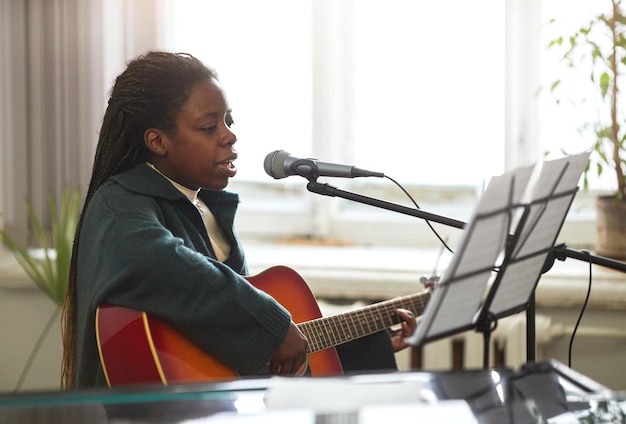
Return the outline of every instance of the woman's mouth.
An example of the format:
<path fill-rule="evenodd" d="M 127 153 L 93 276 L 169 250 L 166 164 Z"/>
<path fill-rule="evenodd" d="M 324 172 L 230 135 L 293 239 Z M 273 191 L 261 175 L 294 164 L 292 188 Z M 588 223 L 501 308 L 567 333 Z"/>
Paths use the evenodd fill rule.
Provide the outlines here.
<path fill-rule="evenodd" d="M 232 158 L 231 159 L 220 162 L 218 165 L 222 173 L 226 176 L 230 178 L 234 177 L 237 171 L 237 169 Z"/>

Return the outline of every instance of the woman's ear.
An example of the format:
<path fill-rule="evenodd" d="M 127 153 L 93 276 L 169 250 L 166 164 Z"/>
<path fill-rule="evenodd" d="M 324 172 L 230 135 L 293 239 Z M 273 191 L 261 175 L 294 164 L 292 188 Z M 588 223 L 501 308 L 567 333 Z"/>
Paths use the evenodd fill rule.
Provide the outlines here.
<path fill-rule="evenodd" d="M 163 134 L 159 129 L 148 128 L 144 133 L 144 142 L 150 152 L 158 156 L 165 156 L 167 152 L 167 148 L 163 138 Z"/>

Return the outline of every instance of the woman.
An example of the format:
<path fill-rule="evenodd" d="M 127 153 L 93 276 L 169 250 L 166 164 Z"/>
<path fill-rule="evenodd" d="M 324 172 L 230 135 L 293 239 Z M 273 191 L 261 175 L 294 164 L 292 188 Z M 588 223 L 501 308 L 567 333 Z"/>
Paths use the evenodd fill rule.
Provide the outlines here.
<path fill-rule="evenodd" d="M 99 359 L 95 335 L 95 310 L 100 304 L 109 303 L 147 312 L 172 324 L 193 342 L 241 374 L 293 374 L 306 360 L 307 341 L 292 320 L 289 312 L 268 295 L 256 289 L 243 277 L 247 272 L 244 254 L 233 225 L 239 196 L 224 189 L 236 172 L 236 136 L 232 131 L 233 119 L 228 101 L 215 73 L 191 55 L 160 52 L 150 52 L 129 63 L 125 71 L 116 79 L 102 124 L 90 183 L 74 243 L 68 291 L 64 308 L 64 348 L 63 383 L 66 388 L 106 385 Z M 416 325 L 406 311 L 401 312 L 406 337 Z M 392 349 L 406 346 L 398 335 Z"/>

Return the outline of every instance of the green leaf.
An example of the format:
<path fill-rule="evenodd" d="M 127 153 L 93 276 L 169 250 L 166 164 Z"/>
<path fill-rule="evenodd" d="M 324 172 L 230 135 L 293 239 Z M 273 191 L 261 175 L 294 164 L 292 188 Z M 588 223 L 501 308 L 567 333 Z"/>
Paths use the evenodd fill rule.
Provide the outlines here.
<path fill-rule="evenodd" d="M 569 37 L 570 48 L 574 48 L 577 44 L 577 35 L 576 35 Z"/>
<path fill-rule="evenodd" d="M 600 85 L 602 97 L 605 97 L 608 91 L 611 79 L 607 72 L 605 72 L 601 74 L 600 79 Z"/>
<path fill-rule="evenodd" d="M 59 208 L 54 198 L 50 195 L 49 202 L 50 224 L 50 231 L 46 231 L 34 211 L 31 203 L 27 198 L 26 203 L 27 214 L 38 243 L 43 253 L 43 259 L 35 259 L 27 248 L 21 246 L 7 234 L 4 230 L 0 229 L 0 234 L 5 245 L 14 255 L 19 263 L 27 274 L 43 292 L 57 304 L 61 305 L 64 300 L 68 282 L 73 242 L 78 221 L 80 204 L 80 191 L 76 190 L 72 192 L 66 189 L 63 193 Z"/>

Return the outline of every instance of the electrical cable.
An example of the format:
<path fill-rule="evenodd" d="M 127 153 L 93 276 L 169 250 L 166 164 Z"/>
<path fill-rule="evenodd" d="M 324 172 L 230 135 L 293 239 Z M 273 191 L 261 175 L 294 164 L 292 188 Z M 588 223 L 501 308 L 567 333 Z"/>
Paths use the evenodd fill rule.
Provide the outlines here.
<path fill-rule="evenodd" d="M 418 210 L 421 210 L 420 206 L 417 203 L 406 189 L 402 185 L 392 178 L 386 175 L 384 177 L 390 180 L 402 190 L 407 196 Z M 438 239 L 439 239 L 442 244 L 450 253 L 454 254 L 454 251 L 450 248 L 446 242 L 439 234 L 428 220 L 424 220 L 430 228 Z"/>
<path fill-rule="evenodd" d="M 568 367 L 571 368 L 572 358 L 572 354 L 573 342 L 578 328 L 583 316 L 589 300 L 591 291 L 592 281 L 592 263 L 589 251 L 581 251 L 586 255 L 588 259 L 589 267 L 589 275 L 588 288 L 587 292 L 582 308 L 575 326 L 572 332 L 569 343 L 568 352 Z"/>

